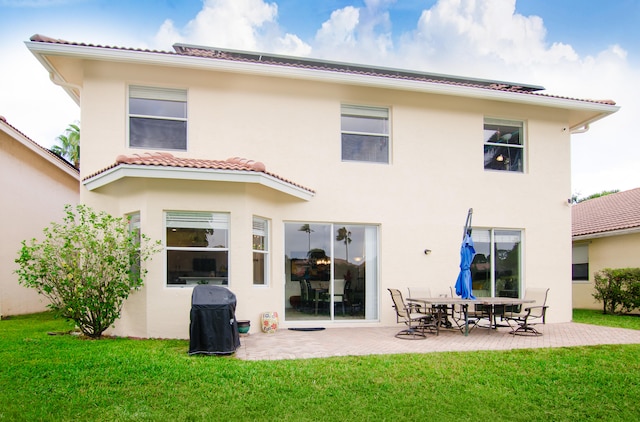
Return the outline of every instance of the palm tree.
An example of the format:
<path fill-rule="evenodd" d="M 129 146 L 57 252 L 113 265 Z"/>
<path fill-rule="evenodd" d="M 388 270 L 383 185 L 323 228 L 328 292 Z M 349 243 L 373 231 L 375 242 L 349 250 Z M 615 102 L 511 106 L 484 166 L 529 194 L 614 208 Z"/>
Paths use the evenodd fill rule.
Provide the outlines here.
<path fill-rule="evenodd" d="M 310 245 L 310 236 L 311 232 L 314 232 L 314 230 L 312 230 L 309 224 L 305 224 L 298 229 L 300 231 L 302 231 L 308 233 L 309 238 L 308 245 L 308 251 L 310 251 L 311 250 Z"/>
<path fill-rule="evenodd" d="M 74 124 L 69 124 L 69 127 L 65 130 L 65 134 L 59 135 L 56 139 L 60 144 L 52 146 L 51 151 L 55 154 L 70 161 L 76 168 L 79 168 L 80 154 L 80 129 L 78 125 Z"/>
<path fill-rule="evenodd" d="M 346 262 L 348 262 L 348 245 L 352 240 L 350 236 L 351 236 L 351 232 L 346 229 L 346 227 L 343 227 L 338 229 L 338 233 L 336 237 L 337 242 L 338 241 L 344 241 L 346 252 Z"/>

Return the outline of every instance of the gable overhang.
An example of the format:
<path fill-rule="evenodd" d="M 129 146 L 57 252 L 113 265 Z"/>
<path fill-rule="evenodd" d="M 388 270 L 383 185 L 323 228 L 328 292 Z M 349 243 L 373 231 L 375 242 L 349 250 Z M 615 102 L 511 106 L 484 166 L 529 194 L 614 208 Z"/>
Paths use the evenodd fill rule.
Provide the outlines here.
<path fill-rule="evenodd" d="M 156 167 L 144 165 L 121 164 L 84 180 L 83 184 L 88 190 L 93 191 L 107 185 L 126 178 L 204 181 L 239 183 L 247 183 L 261 185 L 308 202 L 315 196 L 315 193 L 261 172 L 234 170 L 201 169 L 197 168 Z"/>
<path fill-rule="evenodd" d="M 50 163 L 61 171 L 74 179 L 78 182 L 80 181 L 79 171 L 70 165 L 63 162 L 61 158 L 56 157 L 52 152 L 37 144 L 2 119 L 0 119 L 0 130 L 29 150 L 44 160 Z"/>
<path fill-rule="evenodd" d="M 601 102 L 589 101 L 531 93 L 512 92 L 501 90 L 433 82 L 419 81 L 319 69 L 302 68 L 275 64 L 237 61 L 204 57 L 186 56 L 173 53 L 122 49 L 94 46 L 28 41 L 26 45 L 29 49 L 50 73 L 52 80 L 59 85 L 78 103 L 80 94 L 77 85 L 73 85 L 52 64 L 48 57 L 55 56 L 91 60 L 116 62 L 158 66 L 174 67 L 260 76 L 296 79 L 346 85 L 353 85 L 383 89 L 389 89 L 506 102 L 567 110 L 569 114 L 569 131 L 577 131 L 596 121 L 616 112 L 621 107 Z"/>
<path fill-rule="evenodd" d="M 640 233 L 640 227 L 634 227 L 632 228 L 628 228 L 616 230 L 612 230 L 601 232 L 573 236 L 571 241 L 576 242 L 595 239 L 600 238 L 620 236 L 626 235 L 630 235 Z"/>

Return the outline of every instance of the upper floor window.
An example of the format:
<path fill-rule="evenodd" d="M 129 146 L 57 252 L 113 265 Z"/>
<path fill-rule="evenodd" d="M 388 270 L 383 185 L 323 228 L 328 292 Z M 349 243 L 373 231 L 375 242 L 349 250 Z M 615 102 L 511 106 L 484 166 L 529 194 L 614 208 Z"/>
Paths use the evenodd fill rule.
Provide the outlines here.
<path fill-rule="evenodd" d="M 485 170 L 497 170 L 517 172 L 523 172 L 524 155 L 523 134 L 523 122 L 519 121 L 515 121 L 486 118 L 484 120 L 484 166 Z"/>
<path fill-rule="evenodd" d="M 342 156 L 342 161 L 361 161 L 370 162 L 389 163 L 389 110 L 385 108 L 346 105 L 342 105 L 341 112 Z"/>
<path fill-rule="evenodd" d="M 269 245 L 268 232 L 269 227 L 268 220 L 254 216 L 253 221 L 252 239 L 253 261 L 253 285 L 264 285 L 268 284 Z"/>
<path fill-rule="evenodd" d="M 136 86 L 129 86 L 129 146 L 133 148 L 145 148 L 179 150 L 186 150 L 187 144 L 187 90 Z"/>

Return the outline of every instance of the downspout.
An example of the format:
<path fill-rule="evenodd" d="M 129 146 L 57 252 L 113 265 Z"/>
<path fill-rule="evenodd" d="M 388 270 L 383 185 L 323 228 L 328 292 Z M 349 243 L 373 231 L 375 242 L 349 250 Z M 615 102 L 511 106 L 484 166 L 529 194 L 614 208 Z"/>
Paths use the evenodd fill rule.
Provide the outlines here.
<path fill-rule="evenodd" d="M 581 127 L 570 131 L 571 134 L 580 134 L 589 131 L 590 127 L 590 125 L 588 124 L 586 124 Z"/>

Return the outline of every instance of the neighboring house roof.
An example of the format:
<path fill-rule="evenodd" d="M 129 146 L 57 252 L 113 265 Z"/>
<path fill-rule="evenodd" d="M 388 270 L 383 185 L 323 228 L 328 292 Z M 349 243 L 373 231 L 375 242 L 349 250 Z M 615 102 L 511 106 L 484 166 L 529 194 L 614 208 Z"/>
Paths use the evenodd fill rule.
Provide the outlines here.
<path fill-rule="evenodd" d="M 634 189 L 598 197 L 581 202 L 572 206 L 572 235 L 574 240 L 617 235 L 636 232 L 640 232 L 640 188 Z"/>
<path fill-rule="evenodd" d="M 51 151 L 41 146 L 27 136 L 22 132 L 7 122 L 6 118 L 0 115 L 0 129 L 12 138 L 36 154 L 60 169 L 64 172 L 78 180 L 79 180 L 79 170 L 70 163 Z"/>
<path fill-rule="evenodd" d="M 176 157 L 166 152 L 154 152 L 131 155 L 119 155 L 113 165 L 92 174 L 83 179 L 83 183 L 89 190 L 93 190 L 112 182 L 127 177 L 200 180 L 232 182 L 258 183 L 302 199 L 308 200 L 315 195 L 315 191 L 293 182 L 266 170 L 266 166 L 261 162 L 235 157 L 224 160 L 217 160 L 186 158 Z"/>
<path fill-rule="evenodd" d="M 65 79 L 62 69 L 57 68 L 47 57 L 64 55 L 71 57 L 192 68 L 320 81 L 341 84 L 350 84 L 411 91 L 531 104 L 568 110 L 569 130 L 578 130 L 618 110 L 613 101 L 578 99 L 541 93 L 544 87 L 500 81 L 468 78 L 438 74 L 345 63 L 314 59 L 179 44 L 174 45 L 174 52 L 95 45 L 65 41 L 35 34 L 27 45 L 30 50 L 52 74 L 54 82 L 58 81 L 75 101 L 79 103 L 80 89 Z"/>

